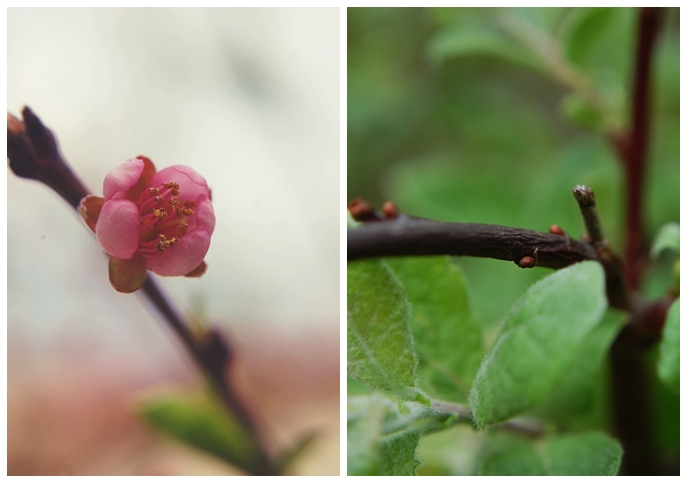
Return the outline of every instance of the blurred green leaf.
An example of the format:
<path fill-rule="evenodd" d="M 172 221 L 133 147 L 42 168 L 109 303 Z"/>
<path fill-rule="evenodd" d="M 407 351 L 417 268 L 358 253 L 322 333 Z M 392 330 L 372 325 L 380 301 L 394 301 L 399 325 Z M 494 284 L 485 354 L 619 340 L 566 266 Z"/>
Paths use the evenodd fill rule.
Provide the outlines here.
<path fill-rule="evenodd" d="M 545 66 L 532 52 L 492 26 L 479 26 L 457 25 L 443 28 L 430 39 L 427 49 L 430 60 L 438 64 L 448 59 L 472 55 L 490 56 L 541 72 L 545 72 Z"/>
<path fill-rule="evenodd" d="M 589 104 L 582 96 L 577 93 L 572 93 L 563 97 L 561 101 L 561 108 L 565 116 L 574 123 L 582 127 L 593 129 L 601 129 L 604 125 L 604 118 L 602 113 L 597 109 Z"/>
<path fill-rule="evenodd" d="M 259 447 L 253 436 L 245 432 L 238 422 L 230 418 L 220 403 L 206 393 L 177 392 L 149 398 L 142 402 L 140 412 L 143 418 L 159 431 L 190 445 L 212 454 L 251 473 L 255 472 L 259 459 Z"/>
<path fill-rule="evenodd" d="M 568 420 L 571 416 L 587 412 L 591 409 L 601 369 L 602 362 L 607 354 L 611 344 L 627 320 L 627 314 L 609 308 L 600 323 L 590 331 L 575 349 L 572 360 L 563 377 L 537 409 L 536 413 L 545 415 L 560 422 Z"/>
<path fill-rule="evenodd" d="M 549 438 L 546 444 L 544 461 L 548 461 L 548 470 L 551 475 L 580 476 L 613 476 L 617 474 L 619 469 L 623 451 L 619 443 L 613 439 L 601 433 L 591 432 Z"/>
<path fill-rule="evenodd" d="M 552 476 L 611 476 L 617 474 L 622 456 L 622 448 L 615 440 L 599 432 L 589 432 L 549 438 L 541 445 L 537 445 L 530 440 L 519 438 L 513 438 L 500 441 L 487 451 L 482 461 L 480 475 L 505 476 L 545 475 Z"/>
<path fill-rule="evenodd" d="M 480 471 L 480 475 L 485 476 L 536 476 L 547 475 L 542 459 L 532 444 L 528 441 L 523 441 L 518 444 L 514 444 L 496 449 L 489 450 L 487 454 L 482 461 Z"/>
<path fill-rule="evenodd" d="M 680 228 L 678 223 L 671 222 L 663 225 L 656 236 L 655 236 L 651 250 L 651 257 L 656 258 L 665 250 L 671 250 L 679 254 L 680 250 Z"/>
<path fill-rule="evenodd" d="M 582 262 L 552 274 L 531 287 L 509 312 L 488 354 L 484 360 L 473 385 L 469 399 L 475 423 L 480 428 L 503 421 L 537 404 L 557 385 L 575 356 L 575 352 L 584 339 L 601 320 L 607 305 L 605 294 L 603 269 L 597 262 Z"/>
<path fill-rule="evenodd" d="M 412 338 L 409 326 L 410 311 L 402 285 L 389 269 L 385 262 L 380 260 L 350 262 L 348 265 L 348 335 L 347 339 L 348 345 L 347 359 L 349 376 L 372 388 L 393 392 L 404 398 L 413 399 L 415 395 L 417 357 L 414 351 Z"/>
<path fill-rule="evenodd" d="M 415 343 L 415 350 L 419 356 L 418 385 L 433 396 L 452 401 L 464 401 L 484 353 L 481 337 L 481 329 L 472 318 L 468 305 L 467 283 L 461 269 L 447 257 L 391 258 L 386 262 L 404 286 L 412 314 L 410 325 Z"/>
<path fill-rule="evenodd" d="M 379 473 L 380 456 L 378 450 L 382 432 L 382 421 L 386 407 L 384 398 L 378 394 L 367 397 L 358 397 L 349 399 L 347 410 L 347 471 L 349 476 L 375 475 Z"/>
<path fill-rule="evenodd" d="M 671 306 L 668 313 L 663 331 L 663 336 L 660 345 L 660 354 L 658 362 L 658 372 L 659 378 L 669 386 L 679 392 L 680 382 L 680 301 L 678 297 Z"/>
<path fill-rule="evenodd" d="M 595 44 L 613 20 L 613 15 L 612 8 L 580 8 L 572 10 L 565 34 L 564 49 L 569 59 L 575 63 L 579 63 L 588 56 Z"/>

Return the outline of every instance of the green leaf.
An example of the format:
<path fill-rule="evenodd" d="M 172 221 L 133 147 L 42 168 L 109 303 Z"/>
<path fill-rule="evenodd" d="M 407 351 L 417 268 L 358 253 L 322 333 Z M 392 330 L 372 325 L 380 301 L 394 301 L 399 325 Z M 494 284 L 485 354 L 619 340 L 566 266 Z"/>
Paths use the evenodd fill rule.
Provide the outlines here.
<path fill-rule="evenodd" d="M 678 297 L 672 304 L 668 312 L 659 349 L 658 372 L 659 378 L 670 387 L 679 392 L 680 380 L 680 301 Z"/>
<path fill-rule="evenodd" d="M 601 320 L 607 305 L 605 294 L 603 270 L 597 262 L 581 262 L 550 275 L 531 287 L 509 312 L 488 354 L 483 361 L 472 388 L 469 399 L 475 424 L 480 428 L 503 421 L 534 406 L 547 396 L 561 379 L 574 358 L 577 349 L 584 339 Z"/>
<path fill-rule="evenodd" d="M 584 97 L 577 93 L 572 93 L 563 97 L 561 101 L 561 108 L 563 113 L 569 120 L 582 127 L 593 129 L 601 129 L 604 125 L 604 114 L 586 101 Z"/>
<path fill-rule="evenodd" d="M 541 457 L 538 453 L 533 445 L 528 441 L 524 441 L 519 444 L 513 444 L 489 450 L 487 454 L 482 461 L 480 475 L 485 476 L 519 476 L 523 475 L 532 476 L 539 476 L 547 474 Z"/>
<path fill-rule="evenodd" d="M 415 459 L 414 455 L 420 439 L 420 434 L 416 432 L 396 437 L 389 438 L 382 441 L 381 448 L 381 453 L 380 474 L 384 475 L 399 476 L 414 476 L 419 461 Z"/>
<path fill-rule="evenodd" d="M 348 475 L 414 475 L 419 462 L 415 459 L 414 455 L 421 433 L 409 428 L 415 421 L 415 417 L 423 411 L 414 403 L 409 403 L 414 410 L 408 409 L 402 401 L 398 405 L 378 394 L 349 399 L 347 412 L 348 422 L 347 459 Z M 399 410 L 400 405 L 403 412 Z"/>
<path fill-rule="evenodd" d="M 523 476 L 527 475 L 568 476 L 611 476 L 617 474 L 622 456 L 622 448 L 615 440 L 599 432 L 589 432 L 549 438 L 541 445 L 537 445 L 530 440 L 519 438 L 502 438 L 487 451 L 482 461 L 480 474 L 484 475 Z"/>
<path fill-rule="evenodd" d="M 680 250 L 680 229 L 678 223 L 671 222 L 663 225 L 654 239 L 651 251 L 651 258 L 657 258 L 663 250 L 671 250 L 679 254 Z"/>
<path fill-rule="evenodd" d="M 472 317 L 468 305 L 466 280 L 459 266 L 448 257 L 411 257 L 386 260 L 388 265 L 403 284 L 411 307 L 412 315 L 410 325 L 415 343 L 415 349 L 419 357 L 418 384 L 421 388 L 434 396 L 453 401 L 464 401 L 484 353 L 481 338 L 481 330 Z"/>
<path fill-rule="evenodd" d="M 455 25 L 440 30 L 430 41 L 428 47 L 428 54 L 431 61 L 438 64 L 448 59 L 470 55 L 489 56 L 531 69 L 542 72 L 547 72 L 544 64 L 528 49 L 524 47 L 494 27 L 483 26 Z"/>
<path fill-rule="evenodd" d="M 569 22 L 568 29 L 565 41 L 565 49 L 570 60 L 577 63 L 587 56 L 612 20 L 612 8 L 582 8 L 576 10 L 573 14 L 573 19 Z"/>
<path fill-rule="evenodd" d="M 402 285 L 389 269 L 384 261 L 378 260 L 352 262 L 348 264 L 348 348 L 347 359 L 349 376 L 361 383 L 372 388 L 393 392 L 404 398 L 413 399 L 416 393 L 415 388 L 417 360 L 409 327 L 410 312 Z"/>
<path fill-rule="evenodd" d="M 618 472 L 622 456 L 622 449 L 619 443 L 613 439 L 601 433 L 591 432 L 551 438 L 545 446 L 545 459 L 548 463 L 548 470 L 550 475 L 579 476 L 615 476 Z"/>
<path fill-rule="evenodd" d="M 140 413 L 154 428 L 185 443 L 210 453 L 251 473 L 255 472 L 259 459 L 259 446 L 251 435 L 245 432 L 238 422 L 230 418 L 220 403 L 206 393 L 189 393 L 180 391 L 160 396 L 152 397 L 142 402 Z"/>
<path fill-rule="evenodd" d="M 607 354 L 611 344 L 627 320 L 627 314 L 609 308 L 600 324 L 592 329 L 575 350 L 571 363 L 565 372 L 565 376 L 557 384 L 537 410 L 537 414 L 542 414 L 558 420 L 566 420 L 572 415 L 588 412 L 592 407 L 603 360 Z"/>

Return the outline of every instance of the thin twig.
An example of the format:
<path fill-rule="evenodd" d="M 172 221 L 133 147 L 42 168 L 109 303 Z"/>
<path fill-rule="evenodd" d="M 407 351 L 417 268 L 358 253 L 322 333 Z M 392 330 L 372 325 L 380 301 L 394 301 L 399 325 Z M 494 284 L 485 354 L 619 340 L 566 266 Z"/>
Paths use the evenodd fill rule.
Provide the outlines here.
<path fill-rule="evenodd" d="M 597 253 L 606 275 L 606 291 L 610 304 L 615 307 L 629 312 L 633 309 L 631 296 L 627 286 L 622 260 L 611 248 L 603 234 L 596 207 L 595 195 L 591 188 L 583 185 L 578 185 L 573 188 L 573 194 L 578 202 L 587 230 L 587 234 Z"/>
<path fill-rule="evenodd" d="M 175 332 L 201 369 L 205 372 L 224 405 L 256 440 L 260 451 L 254 473 L 259 474 L 270 474 L 274 471 L 252 415 L 241 401 L 227 376 L 232 354 L 231 346 L 216 330 L 210 330 L 200 338 L 195 337 L 151 276 L 149 275 L 142 288 L 144 292 Z M 60 153 L 56 139 L 53 134 L 27 106 L 22 111 L 23 122 L 8 113 L 7 150 L 10 167 L 17 176 L 37 180 L 54 190 L 75 209 L 82 198 L 91 193 L 73 172 Z"/>

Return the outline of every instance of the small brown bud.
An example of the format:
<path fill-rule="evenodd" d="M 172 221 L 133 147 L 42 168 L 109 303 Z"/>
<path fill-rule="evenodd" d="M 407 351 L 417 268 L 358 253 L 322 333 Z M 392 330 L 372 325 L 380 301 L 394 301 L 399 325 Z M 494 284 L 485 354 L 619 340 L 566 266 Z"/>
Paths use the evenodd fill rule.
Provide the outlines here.
<path fill-rule="evenodd" d="M 529 256 L 524 256 L 526 257 L 521 258 L 517 263 L 520 268 L 533 268 L 535 265 L 535 261 L 533 257 Z"/>
<path fill-rule="evenodd" d="M 566 234 L 564 230 L 559 226 L 554 224 L 549 227 L 549 233 L 557 235 L 564 235 Z"/>
<path fill-rule="evenodd" d="M 394 202 L 390 201 L 387 201 L 383 206 L 382 210 L 387 219 L 395 219 L 398 215 L 398 209 Z"/>

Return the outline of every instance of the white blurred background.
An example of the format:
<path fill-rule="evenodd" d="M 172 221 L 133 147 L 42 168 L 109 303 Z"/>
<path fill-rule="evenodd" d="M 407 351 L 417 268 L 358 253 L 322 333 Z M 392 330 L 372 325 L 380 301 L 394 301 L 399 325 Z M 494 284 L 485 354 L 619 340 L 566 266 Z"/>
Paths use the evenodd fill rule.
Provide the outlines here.
<path fill-rule="evenodd" d="M 223 329 L 239 349 L 239 371 L 245 396 L 262 416 L 274 452 L 282 451 L 303 434 L 315 430 L 322 435 L 294 466 L 294 473 L 339 474 L 339 9 L 8 9 L 8 112 L 18 115 L 27 104 L 57 136 L 64 156 L 94 194 L 102 195 L 102 181 L 108 171 L 139 153 L 151 157 L 157 168 L 186 163 L 205 177 L 212 189 L 217 225 L 206 261 L 209 269 L 201 279 L 157 279 L 186 313 Z M 153 434 L 130 415 L 129 403 L 140 391 L 162 384 L 198 385 L 197 371 L 164 323 L 154 317 L 140 295 L 118 295 L 109 285 L 106 260 L 90 232 L 65 203 L 43 185 L 16 177 L 8 169 L 8 474 L 207 474 L 232 471 L 219 462 Z M 107 428 L 116 419 L 118 428 Z"/>

